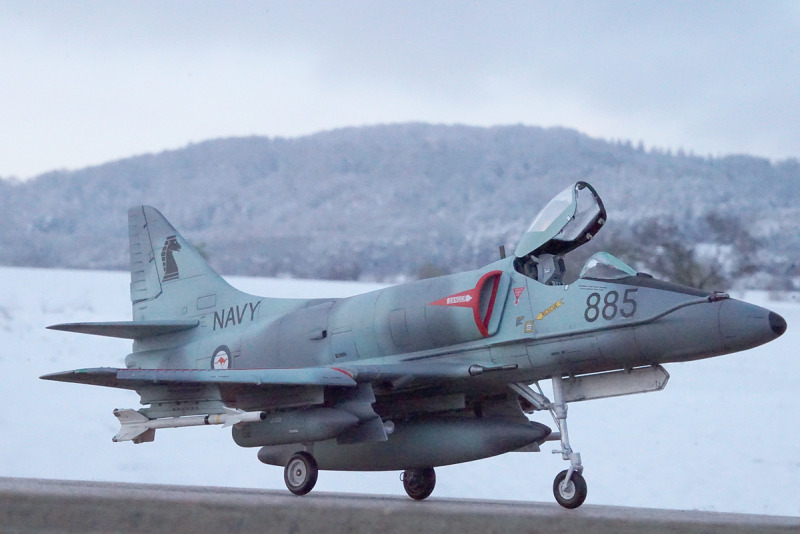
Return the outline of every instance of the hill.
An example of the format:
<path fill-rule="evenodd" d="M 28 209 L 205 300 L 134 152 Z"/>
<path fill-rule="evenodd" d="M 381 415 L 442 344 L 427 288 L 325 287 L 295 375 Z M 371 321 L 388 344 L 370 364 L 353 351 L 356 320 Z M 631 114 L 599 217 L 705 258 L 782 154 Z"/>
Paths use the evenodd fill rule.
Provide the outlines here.
<path fill-rule="evenodd" d="M 7 220 L 0 230 L 0 264 L 15 266 L 127 269 L 126 209 L 134 204 L 151 204 L 161 210 L 185 236 L 201 247 L 215 267 L 228 274 L 338 279 L 387 280 L 432 275 L 478 267 L 495 259 L 501 243 L 512 249 L 534 215 L 552 195 L 576 180 L 589 181 L 603 197 L 609 212 L 609 226 L 582 255 L 604 247 L 641 269 L 684 283 L 721 286 L 790 287 L 798 273 L 797 188 L 800 183 L 800 162 L 793 160 L 774 162 L 749 156 L 709 157 L 647 149 L 629 143 L 594 139 L 573 130 L 519 126 L 485 127 L 397 124 L 336 130 L 294 139 L 257 137 L 210 140 L 177 150 L 139 156 L 79 170 L 51 172 L 25 182 L 0 179 L 0 206 Z M 579 268 L 582 257 L 570 264 Z"/>

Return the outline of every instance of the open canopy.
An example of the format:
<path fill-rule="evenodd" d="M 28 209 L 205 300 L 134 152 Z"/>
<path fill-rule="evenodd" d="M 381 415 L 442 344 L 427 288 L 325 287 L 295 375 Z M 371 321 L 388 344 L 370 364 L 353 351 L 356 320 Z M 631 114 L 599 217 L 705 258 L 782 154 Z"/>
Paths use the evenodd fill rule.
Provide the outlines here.
<path fill-rule="evenodd" d="M 551 200 L 538 214 L 515 250 L 515 256 L 521 258 L 529 255 L 538 256 L 542 254 L 563 255 L 591 240 L 606 221 L 606 212 L 601 199 L 593 188 L 588 183 L 580 181 L 564 190 Z"/>

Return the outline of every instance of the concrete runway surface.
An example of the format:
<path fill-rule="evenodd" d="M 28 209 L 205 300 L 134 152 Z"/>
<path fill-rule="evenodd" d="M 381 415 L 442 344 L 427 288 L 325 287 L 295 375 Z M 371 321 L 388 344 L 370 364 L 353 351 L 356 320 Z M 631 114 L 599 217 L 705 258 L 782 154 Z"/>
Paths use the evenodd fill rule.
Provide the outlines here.
<path fill-rule="evenodd" d="M 544 533 L 620 534 L 633 533 L 799 533 L 800 518 L 688 511 L 661 510 L 585 505 L 576 510 L 566 510 L 555 504 L 430 498 L 420 503 L 403 497 L 323 493 L 297 497 L 287 492 L 246 489 L 53 480 L 0 477 L 0 534 L 43 533 L 142 533 L 167 532 L 175 534 L 228 533 L 344 533 L 377 532 L 382 534 L 435 533 L 483 534 Z"/>

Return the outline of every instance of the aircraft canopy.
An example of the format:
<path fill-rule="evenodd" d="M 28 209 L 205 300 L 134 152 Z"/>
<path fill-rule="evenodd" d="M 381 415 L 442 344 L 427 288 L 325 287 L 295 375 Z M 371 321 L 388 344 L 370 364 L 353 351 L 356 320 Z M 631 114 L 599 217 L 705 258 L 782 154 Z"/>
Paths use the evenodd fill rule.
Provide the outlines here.
<path fill-rule="evenodd" d="M 610 254 L 605 252 L 600 252 L 593 255 L 585 264 L 579 276 L 581 278 L 589 278 L 605 280 L 616 280 L 638 275 L 635 270 L 617 258 Z"/>
<path fill-rule="evenodd" d="M 537 256 L 541 254 L 563 255 L 592 239 L 606 221 L 606 212 L 601 199 L 593 188 L 588 183 L 580 181 L 564 190 L 553 198 L 538 214 L 515 250 L 515 256 L 521 258 L 530 255 Z"/>

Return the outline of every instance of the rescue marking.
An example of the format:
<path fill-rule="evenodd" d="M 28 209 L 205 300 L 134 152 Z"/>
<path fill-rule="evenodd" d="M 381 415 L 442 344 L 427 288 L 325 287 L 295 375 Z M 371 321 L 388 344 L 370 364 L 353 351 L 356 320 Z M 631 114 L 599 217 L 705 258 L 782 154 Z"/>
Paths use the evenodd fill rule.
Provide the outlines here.
<path fill-rule="evenodd" d="M 475 294 L 475 290 L 471 289 L 441 299 L 434 302 L 429 303 L 429 305 L 466 307 L 470 308 L 473 307 L 472 302 Z"/>
<path fill-rule="evenodd" d="M 250 302 L 243 305 L 232 306 L 226 310 L 218 311 L 214 311 L 214 323 L 213 330 L 223 329 L 229 326 L 235 326 L 241 324 L 247 319 L 253 321 L 257 310 L 260 305 L 261 300 L 254 303 Z M 249 309 L 249 314 L 247 313 Z"/>
<path fill-rule="evenodd" d="M 526 288 L 524 287 L 514 287 L 513 290 L 515 296 L 515 300 L 514 304 L 517 305 L 519 304 L 519 300 L 521 296 L 524 292 Z"/>

